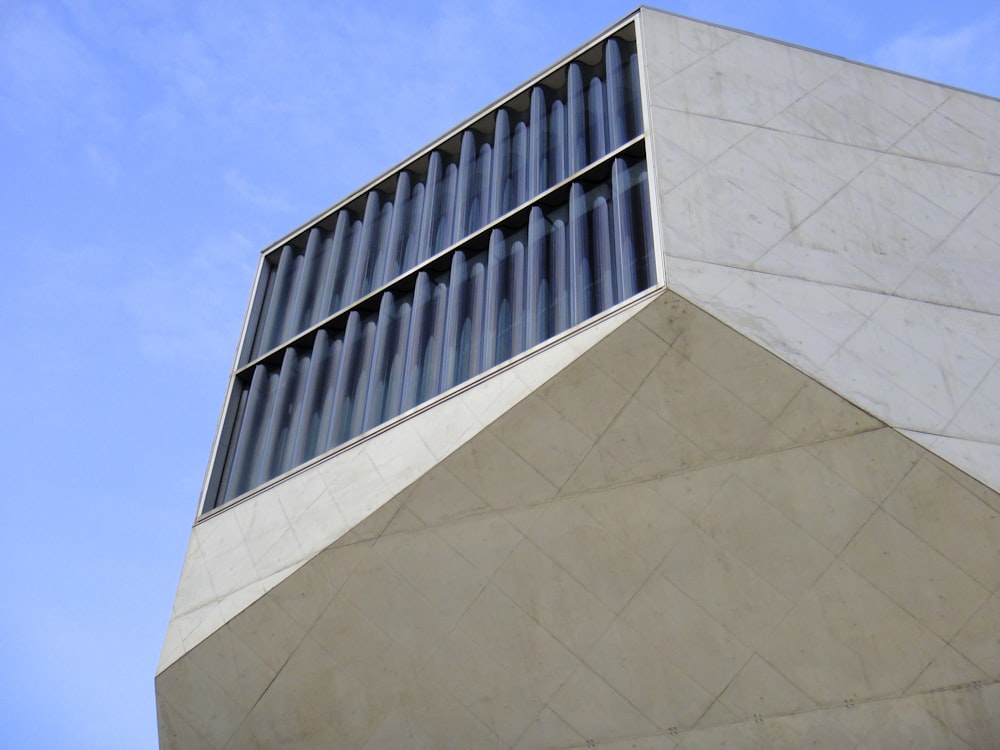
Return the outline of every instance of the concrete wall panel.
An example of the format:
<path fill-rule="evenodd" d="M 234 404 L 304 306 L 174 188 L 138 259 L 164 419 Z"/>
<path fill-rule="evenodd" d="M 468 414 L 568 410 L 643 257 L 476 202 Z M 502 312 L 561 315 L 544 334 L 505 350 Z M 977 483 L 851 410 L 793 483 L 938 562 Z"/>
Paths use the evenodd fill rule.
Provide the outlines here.
<path fill-rule="evenodd" d="M 652 149 L 668 285 L 847 398 L 952 461 L 996 489 L 1000 489 L 1000 346 L 1000 247 L 996 242 L 1000 202 L 1000 105 L 998 101 L 762 39 L 721 30 L 696 36 L 713 40 L 679 58 L 676 40 L 692 36 L 692 22 L 645 8 L 642 15 L 651 111 Z"/>

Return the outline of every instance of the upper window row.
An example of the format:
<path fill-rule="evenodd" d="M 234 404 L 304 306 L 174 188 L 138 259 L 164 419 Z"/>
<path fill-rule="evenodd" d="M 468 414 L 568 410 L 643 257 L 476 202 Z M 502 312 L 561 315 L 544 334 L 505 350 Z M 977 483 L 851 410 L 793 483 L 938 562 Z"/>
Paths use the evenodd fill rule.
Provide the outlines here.
<path fill-rule="evenodd" d="M 643 132 L 635 44 L 623 38 L 610 38 L 597 51 L 596 60 L 573 62 L 430 152 L 265 258 L 262 298 L 249 347 L 240 361 L 247 362 L 273 349 L 503 215 L 593 163 Z"/>

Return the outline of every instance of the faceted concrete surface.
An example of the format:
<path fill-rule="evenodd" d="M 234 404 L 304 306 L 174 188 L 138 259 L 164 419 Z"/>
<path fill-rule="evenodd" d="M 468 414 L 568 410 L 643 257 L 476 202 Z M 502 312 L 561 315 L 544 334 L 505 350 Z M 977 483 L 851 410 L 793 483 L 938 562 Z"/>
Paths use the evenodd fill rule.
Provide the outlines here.
<path fill-rule="evenodd" d="M 607 317 L 593 321 L 555 344 L 543 345 L 526 358 L 501 368 L 491 377 L 472 386 L 459 386 L 449 397 L 430 408 L 418 408 L 410 418 L 314 463 L 194 526 L 158 668 L 164 669 L 331 543 L 341 537 L 379 507 L 594 344 L 643 306 L 642 298 Z"/>
<path fill-rule="evenodd" d="M 156 681 L 163 748 L 800 748 L 991 748 L 1000 730 L 1000 496 L 676 295 L 667 291 L 526 398 L 161 672 Z"/>
<path fill-rule="evenodd" d="M 955 90 L 644 8 L 641 13 L 650 109 L 650 133 L 667 285 L 852 401 L 1000 491 L 1000 101 Z"/>

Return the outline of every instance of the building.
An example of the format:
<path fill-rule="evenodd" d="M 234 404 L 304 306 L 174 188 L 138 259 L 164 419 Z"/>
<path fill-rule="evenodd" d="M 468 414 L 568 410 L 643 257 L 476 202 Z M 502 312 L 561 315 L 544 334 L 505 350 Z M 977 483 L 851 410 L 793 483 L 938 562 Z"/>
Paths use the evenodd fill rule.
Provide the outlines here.
<path fill-rule="evenodd" d="M 264 252 L 156 680 L 162 748 L 400 748 L 997 747 L 1000 736 L 1000 101 L 642 7 L 594 41 Z"/>

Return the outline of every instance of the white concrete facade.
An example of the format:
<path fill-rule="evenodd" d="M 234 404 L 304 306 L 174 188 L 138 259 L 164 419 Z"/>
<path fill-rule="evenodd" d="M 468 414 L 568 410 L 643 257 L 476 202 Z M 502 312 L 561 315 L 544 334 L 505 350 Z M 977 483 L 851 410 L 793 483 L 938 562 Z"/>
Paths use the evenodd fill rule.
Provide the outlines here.
<path fill-rule="evenodd" d="M 1000 102 L 995 100 L 646 9 L 643 20 L 654 157 L 668 286 L 894 427 L 996 489 L 1000 489 L 1000 199 Z"/>
<path fill-rule="evenodd" d="M 637 15 L 647 109 L 646 145 L 664 284 L 593 322 L 200 520 L 194 529 L 157 673 L 162 747 L 496 747 L 500 748 L 915 747 L 990 748 L 1000 732 L 1000 247 L 1000 102 L 642 7 Z"/>

